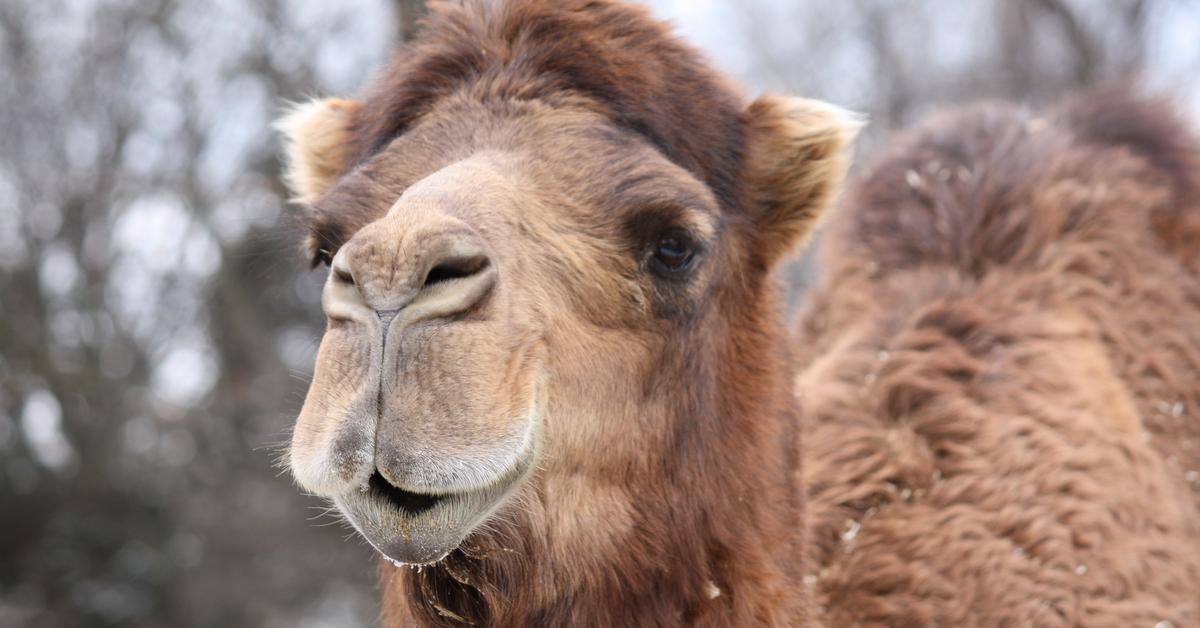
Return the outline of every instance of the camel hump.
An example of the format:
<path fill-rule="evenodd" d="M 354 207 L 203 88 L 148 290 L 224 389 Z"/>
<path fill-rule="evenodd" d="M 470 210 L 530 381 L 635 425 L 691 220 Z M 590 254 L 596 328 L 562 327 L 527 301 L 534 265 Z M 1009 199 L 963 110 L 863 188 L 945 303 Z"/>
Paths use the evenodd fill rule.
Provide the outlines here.
<path fill-rule="evenodd" d="M 1023 107 L 1005 104 L 980 104 L 937 114 L 893 143 L 893 147 L 862 172 L 846 195 L 843 208 L 826 244 L 831 266 L 867 260 L 881 273 L 901 272 L 915 267 L 944 266 L 977 277 L 997 267 L 1028 267 L 1053 263 L 1054 252 L 1070 245 L 1149 248 L 1178 256 L 1186 263 L 1200 265 L 1200 152 L 1194 137 L 1180 115 L 1166 100 L 1142 97 L 1123 85 L 1112 85 L 1074 95 L 1044 114 Z"/>
<path fill-rule="evenodd" d="M 1127 149 L 1147 160 L 1158 173 L 1165 176 L 1180 206 L 1195 206 L 1200 199 L 1200 154 L 1193 131 L 1168 99 L 1140 96 L 1125 84 L 1112 84 L 1084 92 L 1068 99 L 1059 107 L 1059 116 L 1080 140 L 1104 147 Z"/>
<path fill-rule="evenodd" d="M 1165 202 L 1152 210 L 1149 216 L 1152 230 L 1162 245 L 1195 273 L 1200 273 L 1200 144 L 1194 130 L 1168 99 L 1138 96 L 1125 85 L 1110 85 L 1083 93 L 1066 101 L 1060 109 L 1059 115 L 1082 141 L 1104 148 L 1129 151 L 1146 161 L 1157 180 L 1170 192 Z"/>

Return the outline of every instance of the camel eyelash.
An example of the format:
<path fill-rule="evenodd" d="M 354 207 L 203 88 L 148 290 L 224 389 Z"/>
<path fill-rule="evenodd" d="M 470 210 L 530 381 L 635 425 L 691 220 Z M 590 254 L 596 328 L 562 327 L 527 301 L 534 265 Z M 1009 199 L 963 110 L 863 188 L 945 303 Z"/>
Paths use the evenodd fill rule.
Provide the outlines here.
<path fill-rule="evenodd" d="M 642 245 L 653 243 L 661 233 L 670 230 L 678 230 L 684 232 L 694 241 L 700 243 L 708 242 L 715 230 L 711 219 L 705 212 L 673 203 L 646 205 L 627 219 L 625 225 L 626 234 L 630 241 Z"/>

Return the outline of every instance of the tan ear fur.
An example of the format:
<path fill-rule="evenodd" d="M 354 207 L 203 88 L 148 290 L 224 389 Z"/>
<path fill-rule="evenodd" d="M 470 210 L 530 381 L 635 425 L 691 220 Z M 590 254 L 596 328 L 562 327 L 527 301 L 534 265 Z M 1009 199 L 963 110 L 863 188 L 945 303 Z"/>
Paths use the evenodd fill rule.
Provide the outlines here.
<path fill-rule="evenodd" d="M 284 175 L 294 202 L 312 203 L 333 185 L 347 169 L 348 128 L 358 103 L 347 99 L 327 98 L 296 105 L 275 123 L 275 128 L 283 134 L 287 161 Z"/>
<path fill-rule="evenodd" d="M 751 104 L 746 111 L 747 130 L 746 183 L 750 196 L 751 208 L 757 224 L 759 250 L 767 264 L 773 264 L 787 255 L 810 235 L 841 187 L 849 164 L 848 147 L 866 122 L 862 116 L 827 103 L 810 99 L 764 95 Z"/>

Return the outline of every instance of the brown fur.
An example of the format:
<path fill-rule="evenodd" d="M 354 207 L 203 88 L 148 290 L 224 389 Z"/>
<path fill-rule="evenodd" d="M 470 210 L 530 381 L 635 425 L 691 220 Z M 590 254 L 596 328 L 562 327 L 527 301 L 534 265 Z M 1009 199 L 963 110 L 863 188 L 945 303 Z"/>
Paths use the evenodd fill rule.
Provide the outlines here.
<path fill-rule="evenodd" d="M 403 328 L 391 355 L 365 321 L 333 314 L 292 447 L 294 474 L 308 490 L 337 499 L 375 468 L 401 484 L 425 469 L 401 456 L 413 443 L 439 453 L 424 460 L 430 469 L 469 453 L 514 454 L 504 437 L 532 425 L 539 441 L 535 469 L 517 479 L 501 507 L 445 558 L 420 570 L 382 563 L 384 625 L 971 625 L 1196 623 L 1198 505 L 1186 471 L 1197 469 L 1200 300 L 1195 274 L 1195 147 L 1161 111 L 1114 94 L 1091 95 L 1045 121 L 995 107 L 946 119 L 902 143 L 855 189 L 827 240 L 828 284 L 813 297 L 797 343 L 788 343 L 772 269 L 813 227 L 840 181 L 853 124 L 842 112 L 817 104 L 766 97 L 749 106 L 643 9 L 606 1 L 509 1 L 437 6 L 423 38 L 404 49 L 338 128 L 348 139 L 333 150 L 345 170 L 310 203 L 311 252 L 341 264 L 326 286 L 374 303 L 397 296 L 396 286 L 420 286 L 422 255 L 445 233 L 467 233 L 485 243 L 497 287 L 472 310 L 434 326 Z M 656 237 L 670 225 L 685 227 L 704 243 L 701 261 L 684 279 L 656 280 L 645 266 Z"/>
<path fill-rule="evenodd" d="M 899 141 L 855 186 L 826 244 L 826 286 L 812 296 L 797 346 L 804 348 L 796 388 L 805 410 L 809 526 L 808 581 L 823 620 L 830 625 L 982 625 L 1105 626 L 1200 625 L 1200 281 L 1185 265 L 1200 245 L 1193 228 L 1200 212 L 1196 145 L 1167 106 L 1132 100 L 1120 89 L 1089 93 L 1044 118 L 1011 107 L 986 106 L 944 116 Z"/>

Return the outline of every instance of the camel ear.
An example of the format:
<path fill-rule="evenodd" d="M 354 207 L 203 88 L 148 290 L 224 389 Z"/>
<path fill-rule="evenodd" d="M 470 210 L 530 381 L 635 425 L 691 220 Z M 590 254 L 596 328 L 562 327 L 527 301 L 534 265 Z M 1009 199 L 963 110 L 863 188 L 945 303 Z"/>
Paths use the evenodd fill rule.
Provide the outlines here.
<path fill-rule="evenodd" d="M 275 128 L 283 134 L 286 154 L 285 178 L 294 202 L 312 203 L 331 187 L 349 167 L 347 162 L 348 132 L 352 117 L 358 106 L 357 101 L 329 98 L 297 105 L 275 123 Z"/>
<path fill-rule="evenodd" d="M 746 182 L 758 234 L 758 247 L 764 261 L 769 265 L 775 264 L 808 238 L 840 189 L 849 163 L 846 149 L 865 123 L 861 116 L 827 103 L 808 99 L 764 95 L 751 104 L 744 114 L 747 122 Z"/>

